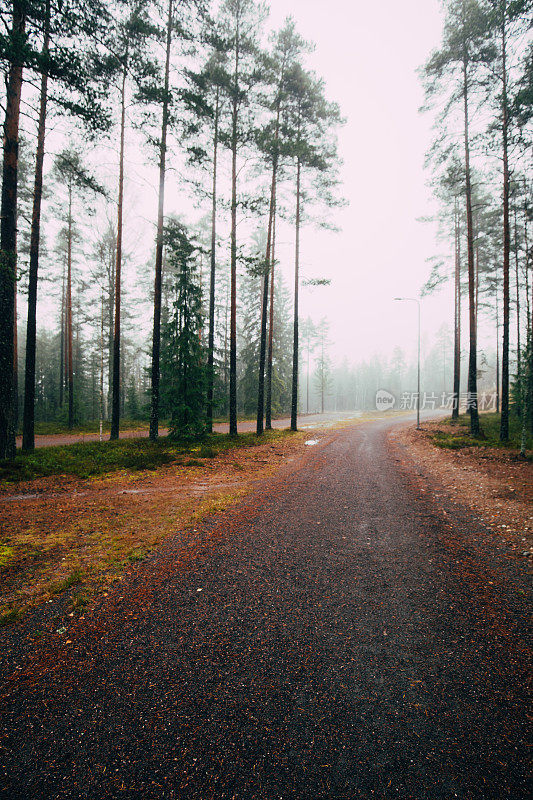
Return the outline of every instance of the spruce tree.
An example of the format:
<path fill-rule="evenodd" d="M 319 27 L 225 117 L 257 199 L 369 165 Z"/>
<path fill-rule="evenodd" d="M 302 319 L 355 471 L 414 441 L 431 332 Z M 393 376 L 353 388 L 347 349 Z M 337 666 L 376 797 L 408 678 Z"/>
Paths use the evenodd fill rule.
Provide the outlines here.
<path fill-rule="evenodd" d="M 198 252 L 197 245 L 190 239 L 185 227 L 174 221 L 166 225 L 164 234 L 169 268 L 173 277 L 175 297 L 170 317 L 163 333 L 162 385 L 166 404 L 171 413 L 169 437 L 180 439 L 198 439 L 206 432 L 206 402 L 207 372 L 206 353 L 200 337 L 200 332 L 204 324 L 202 309 L 202 296 L 197 269 L 196 257 Z"/>

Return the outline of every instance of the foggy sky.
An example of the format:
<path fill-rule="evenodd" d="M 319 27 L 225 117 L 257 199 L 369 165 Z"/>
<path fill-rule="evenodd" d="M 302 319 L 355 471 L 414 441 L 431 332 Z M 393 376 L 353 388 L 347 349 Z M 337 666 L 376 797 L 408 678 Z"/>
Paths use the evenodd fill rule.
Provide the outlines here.
<path fill-rule="evenodd" d="M 399 295 L 417 296 L 430 270 L 425 260 L 443 247 L 435 241 L 435 227 L 416 220 L 436 211 L 422 163 L 431 140 L 431 117 L 418 113 L 424 97 L 416 70 L 439 43 L 443 28 L 439 0 L 382 0 L 378 3 L 355 0 L 271 0 L 270 27 L 279 28 L 288 12 L 295 18 L 300 34 L 316 43 L 316 50 L 309 58 L 309 63 L 326 81 L 328 99 L 337 101 L 348 122 L 340 132 L 340 152 L 343 159 L 343 193 L 351 205 L 337 214 L 342 233 L 332 234 L 305 229 L 302 236 L 303 272 L 332 278 L 331 288 L 302 292 L 302 316 L 308 312 L 317 319 L 324 313 L 331 319 L 335 358 L 369 358 L 375 350 L 387 354 L 398 344 L 411 354 L 415 337 L 415 304 L 395 303 L 392 298 Z M 446 289 L 423 303 L 423 326 L 428 336 L 433 335 L 443 322 L 451 323 L 453 306 L 450 293 Z"/>

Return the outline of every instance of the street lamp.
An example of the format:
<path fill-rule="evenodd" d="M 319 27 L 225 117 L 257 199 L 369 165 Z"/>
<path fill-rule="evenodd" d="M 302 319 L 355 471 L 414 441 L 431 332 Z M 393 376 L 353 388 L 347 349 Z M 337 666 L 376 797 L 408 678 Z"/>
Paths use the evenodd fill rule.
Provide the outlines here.
<path fill-rule="evenodd" d="M 395 297 L 394 301 L 405 301 L 416 302 L 418 306 L 418 354 L 417 377 L 417 430 L 420 430 L 420 302 L 417 298 L 403 297 Z"/>

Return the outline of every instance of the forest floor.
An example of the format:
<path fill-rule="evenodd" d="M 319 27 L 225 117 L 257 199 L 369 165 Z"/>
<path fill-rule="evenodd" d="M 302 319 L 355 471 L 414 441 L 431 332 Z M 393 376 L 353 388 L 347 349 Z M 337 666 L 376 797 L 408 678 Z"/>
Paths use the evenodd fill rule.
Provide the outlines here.
<path fill-rule="evenodd" d="M 53 456 L 52 468 L 66 462 L 64 469 L 78 474 L 53 474 L 17 482 L 0 481 L 0 625 L 14 620 L 27 608 L 62 593 L 68 594 L 72 613 L 80 613 L 131 565 L 141 560 L 170 533 L 191 528 L 205 515 L 221 510 L 249 492 L 252 486 L 274 472 L 304 449 L 308 432 L 274 431 L 263 436 L 259 445 L 253 434 L 243 435 L 233 445 L 227 436 L 209 440 L 212 446 L 201 444 L 184 449 L 163 440 L 152 447 L 145 441 L 120 443 L 119 456 L 126 469 L 113 462 L 107 468 L 94 459 L 98 445 L 89 444 L 43 450 L 37 456 L 46 455 L 45 466 Z M 88 462 L 96 474 L 84 475 Z"/>
<path fill-rule="evenodd" d="M 486 433 L 486 438 L 474 441 L 468 436 L 468 420 L 465 414 L 456 424 L 449 419 L 423 423 L 421 431 L 413 427 L 394 430 L 390 438 L 400 447 L 403 457 L 409 464 L 421 491 L 434 499 L 438 505 L 449 503 L 469 508 L 498 538 L 502 545 L 520 558 L 533 559 L 533 464 L 530 456 L 527 460 L 519 457 L 516 439 L 519 432 L 512 430 L 513 440 L 509 446 L 502 446 L 497 440 L 497 414 L 481 415 L 481 421 Z M 531 454 L 531 440 L 527 443 Z"/>

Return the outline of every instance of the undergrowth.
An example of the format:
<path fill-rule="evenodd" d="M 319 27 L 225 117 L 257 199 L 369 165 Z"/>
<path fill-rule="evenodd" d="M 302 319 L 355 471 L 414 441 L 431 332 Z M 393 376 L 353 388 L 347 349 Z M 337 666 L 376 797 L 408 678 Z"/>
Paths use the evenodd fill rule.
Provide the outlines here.
<path fill-rule="evenodd" d="M 145 438 L 100 442 L 91 442 L 38 448 L 32 453 L 18 453 L 14 461 L 0 461 L 0 482 L 13 483 L 55 475 L 67 475 L 84 479 L 122 470 L 129 471 L 154 470 L 162 466 L 174 463 L 182 463 L 186 466 L 198 466 L 202 463 L 198 459 L 209 459 L 228 449 L 251 446 L 288 435 L 288 431 L 267 431 L 260 437 L 253 433 L 245 433 L 231 437 L 226 434 L 213 433 L 196 443 L 174 441 L 163 437 L 154 443 Z"/>
<path fill-rule="evenodd" d="M 511 412 L 509 422 L 509 442 L 501 442 L 499 438 L 500 428 L 500 414 L 494 413 L 485 413 L 480 415 L 481 436 L 477 437 L 470 436 L 470 419 L 467 414 L 461 415 L 457 421 L 447 420 L 447 430 L 439 430 L 432 433 L 432 439 L 435 445 L 442 448 L 456 450 L 466 447 L 494 447 L 516 449 L 520 447 L 522 428 L 522 422 L 516 414 Z M 533 445 L 531 433 L 529 433 L 526 446 L 530 451 Z"/>

